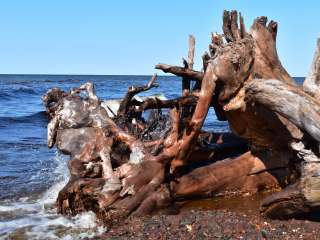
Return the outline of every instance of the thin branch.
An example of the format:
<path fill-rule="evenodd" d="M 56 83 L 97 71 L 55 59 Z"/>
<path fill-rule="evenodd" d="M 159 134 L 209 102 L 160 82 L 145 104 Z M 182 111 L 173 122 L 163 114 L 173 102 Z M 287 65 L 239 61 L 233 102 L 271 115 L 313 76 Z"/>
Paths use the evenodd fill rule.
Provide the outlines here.
<path fill-rule="evenodd" d="M 125 96 L 121 102 L 117 113 L 118 116 L 123 115 L 127 112 L 128 108 L 133 97 L 137 94 L 141 92 L 146 91 L 154 87 L 158 87 L 158 83 L 157 85 L 155 82 L 157 78 L 157 74 L 154 74 L 150 80 L 146 85 L 142 86 L 130 86 Z"/>
<path fill-rule="evenodd" d="M 201 82 L 205 73 L 201 72 L 184 68 L 182 67 L 169 65 L 167 64 L 158 64 L 154 67 L 157 69 L 161 70 L 166 73 L 171 73 L 177 76 L 183 77 L 197 81 Z"/>

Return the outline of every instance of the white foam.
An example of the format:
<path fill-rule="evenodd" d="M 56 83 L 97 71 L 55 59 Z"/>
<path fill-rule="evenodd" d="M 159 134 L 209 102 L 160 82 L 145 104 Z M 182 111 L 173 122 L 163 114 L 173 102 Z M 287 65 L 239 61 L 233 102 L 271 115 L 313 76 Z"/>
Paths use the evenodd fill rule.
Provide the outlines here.
<path fill-rule="evenodd" d="M 6 221 L 0 221 L 0 238 L 9 238 L 10 234 L 18 231 L 23 232 L 25 238 L 30 239 L 64 239 L 68 240 L 73 239 L 77 239 L 90 238 L 98 236 L 105 232 L 105 228 L 97 225 L 97 220 L 95 214 L 92 212 L 83 213 L 71 218 L 67 218 L 57 214 L 54 204 L 59 192 L 66 184 L 69 178 L 69 172 L 67 166 L 67 160 L 59 154 L 57 153 L 54 161 L 56 161 L 56 167 L 53 172 L 54 183 L 38 200 L 31 200 L 27 198 L 22 198 L 15 202 L 4 202 L 0 203 L 0 216 L 9 216 Z"/>
<path fill-rule="evenodd" d="M 56 158 L 57 166 L 54 170 L 53 173 L 55 179 L 54 180 L 54 184 L 45 192 L 40 200 L 41 204 L 53 204 L 55 201 L 57 197 L 59 192 L 67 183 L 70 177 L 69 172 L 67 165 L 67 159 L 65 159 L 62 155 L 57 152 L 56 154 Z"/>

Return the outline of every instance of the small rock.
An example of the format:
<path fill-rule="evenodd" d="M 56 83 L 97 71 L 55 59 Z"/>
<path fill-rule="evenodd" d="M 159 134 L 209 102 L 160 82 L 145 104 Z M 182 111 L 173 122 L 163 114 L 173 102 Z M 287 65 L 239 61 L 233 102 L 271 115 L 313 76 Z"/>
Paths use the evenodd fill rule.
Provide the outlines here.
<path fill-rule="evenodd" d="M 192 225 L 188 224 L 187 223 L 186 227 L 189 233 L 190 232 L 192 231 Z"/>

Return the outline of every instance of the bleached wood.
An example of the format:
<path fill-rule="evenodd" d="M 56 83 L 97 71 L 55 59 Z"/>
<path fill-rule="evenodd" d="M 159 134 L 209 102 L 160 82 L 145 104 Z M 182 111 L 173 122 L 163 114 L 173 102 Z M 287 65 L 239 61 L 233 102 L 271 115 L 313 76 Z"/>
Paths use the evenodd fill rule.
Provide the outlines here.
<path fill-rule="evenodd" d="M 188 59 L 188 68 L 192 70 L 193 68 L 194 63 L 195 47 L 195 37 L 193 35 L 189 35 L 189 42 Z"/>
<path fill-rule="evenodd" d="M 259 103 L 278 113 L 289 120 L 301 129 L 306 132 L 317 141 L 320 142 L 320 107 L 317 101 L 296 86 L 292 86 L 281 81 L 273 79 L 266 80 L 264 79 L 254 79 L 254 80 L 246 84 L 246 98 L 251 101 Z"/>
<path fill-rule="evenodd" d="M 320 38 L 317 39 L 317 44 L 313 59 L 309 72 L 309 74 L 305 80 L 303 84 L 303 87 L 304 91 L 318 99 L 320 98 Z"/>

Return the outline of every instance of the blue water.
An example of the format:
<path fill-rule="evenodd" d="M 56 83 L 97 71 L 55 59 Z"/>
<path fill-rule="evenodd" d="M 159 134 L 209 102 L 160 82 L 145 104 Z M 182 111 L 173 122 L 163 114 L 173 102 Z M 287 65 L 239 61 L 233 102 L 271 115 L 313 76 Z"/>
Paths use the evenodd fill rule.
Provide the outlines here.
<path fill-rule="evenodd" d="M 44 226 L 44 228 L 29 232 L 28 236 L 40 231 L 46 231 L 48 222 L 60 218 L 52 212 L 49 213 L 43 209 L 42 203 L 53 203 L 57 193 L 67 180 L 68 171 L 66 165 L 67 159 L 58 154 L 55 149 L 48 149 L 46 143 L 46 132 L 47 120 L 41 100 L 41 96 L 50 88 L 57 87 L 68 90 L 90 80 L 95 84 L 98 96 L 103 99 L 123 98 L 129 85 L 140 85 L 145 84 L 151 76 L 93 76 L 59 75 L 0 75 L 0 237 L 27 226 Z M 171 76 L 161 76 L 157 79 L 161 87 L 150 90 L 147 94 L 163 93 L 167 98 L 174 98 L 180 96 L 181 82 L 179 78 Z M 210 111 L 204 128 L 219 132 L 228 130 L 227 122 L 218 122 L 212 109 Z M 54 234 L 49 236 L 45 234 L 44 239 L 56 238 Z M 296 78 L 297 82 L 301 83 L 304 78 Z M 20 215 L 11 211 L 22 210 Z M 66 224 L 63 219 L 58 224 Z"/>

